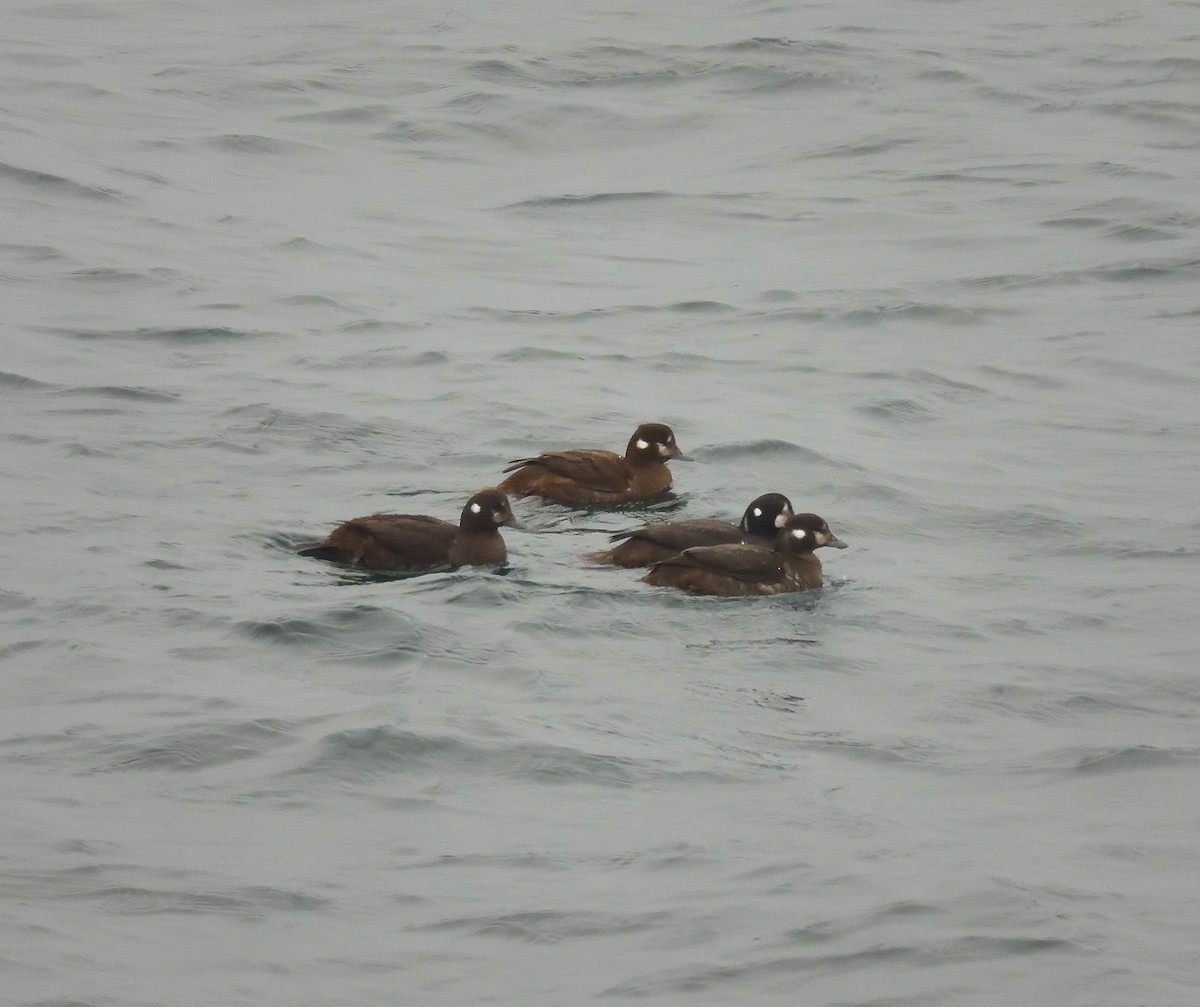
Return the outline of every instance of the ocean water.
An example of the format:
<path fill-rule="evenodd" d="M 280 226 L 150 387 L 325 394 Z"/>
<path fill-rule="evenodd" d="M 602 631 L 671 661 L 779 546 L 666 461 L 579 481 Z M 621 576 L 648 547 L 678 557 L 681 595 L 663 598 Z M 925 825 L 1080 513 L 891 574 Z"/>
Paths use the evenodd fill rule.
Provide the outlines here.
<path fill-rule="evenodd" d="M 84 2 L 6 2 L 0 45 L 0 557 L 0 986 L 21 1007 L 445 1004 L 1192 1005 L 1199 985 L 1200 515 L 1200 4 L 767 3 L 506 5 Z M 676 463 L 674 498 L 647 508 L 584 511 L 520 500 L 508 566 L 400 580 L 356 575 L 291 551 L 347 517 L 388 508 L 450 517 L 512 457 L 568 445 L 620 448 L 640 420 L 668 421 L 695 464 Z M 612 531 L 650 518 L 739 515 L 751 497 L 772 489 L 823 515 L 851 548 L 827 556 L 823 591 L 754 600 L 688 598 L 579 561 Z"/>

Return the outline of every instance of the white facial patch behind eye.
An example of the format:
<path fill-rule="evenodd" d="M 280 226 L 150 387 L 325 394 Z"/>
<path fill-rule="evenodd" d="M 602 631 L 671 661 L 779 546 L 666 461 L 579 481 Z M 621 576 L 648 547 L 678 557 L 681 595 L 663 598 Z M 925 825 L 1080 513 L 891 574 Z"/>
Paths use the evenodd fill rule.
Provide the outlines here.
<path fill-rule="evenodd" d="M 791 533 L 793 537 L 799 540 L 803 540 L 807 538 L 808 532 L 803 529 L 794 529 Z"/>
<path fill-rule="evenodd" d="M 640 450 L 645 450 L 650 446 L 648 442 L 643 439 L 636 440 L 635 446 Z"/>
<path fill-rule="evenodd" d="M 763 511 L 761 508 L 755 507 L 752 512 L 754 517 L 759 517 L 763 516 Z"/>
<path fill-rule="evenodd" d="M 472 513 L 477 514 L 481 513 L 483 508 L 478 502 L 474 502 L 470 504 L 470 509 Z"/>

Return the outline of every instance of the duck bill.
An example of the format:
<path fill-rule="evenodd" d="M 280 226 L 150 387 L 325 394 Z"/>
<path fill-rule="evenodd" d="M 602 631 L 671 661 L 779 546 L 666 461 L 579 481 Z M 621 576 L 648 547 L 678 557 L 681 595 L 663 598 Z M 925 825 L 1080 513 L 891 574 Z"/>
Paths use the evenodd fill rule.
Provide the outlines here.
<path fill-rule="evenodd" d="M 525 531 L 528 527 L 514 515 L 510 515 L 508 519 L 502 523 L 504 526 Z"/>
<path fill-rule="evenodd" d="M 839 549 L 847 549 L 849 544 L 841 540 L 831 533 L 830 534 L 828 540 L 822 543 L 823 546 Z"/>
<path fill-rule="evenodd" d="M 690 462 L 694 462 L 695 458 L 682 452 L 676 447 L 673 452 L 667 457 L 671 460 Z"/>

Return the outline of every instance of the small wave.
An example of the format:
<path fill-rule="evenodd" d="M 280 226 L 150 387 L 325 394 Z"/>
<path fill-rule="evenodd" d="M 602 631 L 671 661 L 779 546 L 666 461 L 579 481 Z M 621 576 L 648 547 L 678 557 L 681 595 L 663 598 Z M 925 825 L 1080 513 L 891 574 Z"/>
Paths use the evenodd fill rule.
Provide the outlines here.
<path fill-rule="evenodd" d="M 163 735 L 150 742 L 124 742 L 106 745 L 102 751 L 103 763 L 95 770 L 102 772 L 159 769 L 193 771 L 253 758 L 279 747 L 297 743 L 294 725 L 279 720 L 258 719 L 237 723 L 220 723 L 193 727 Z"/>
<path fill-rule="evenodd" d="M 559 325 L 564 322 L 587 321 L 602 319 L 615 319 L 630 315 L 658 313 L 671 310 L 669 305 L 621 304 L 602 307 L 584 308 L 566 311 L 524 308 L 512 309 L 500 309 L 477 305 L 470 309 L 472 313 L 494 320 L 528 325 L 534 322 L 544 322 L 548 324 Z M 627 360 L 635 359 L 631 357 L 618 357 Z"/>
<path fill-rule="evenodd" d="M 468 65 L 467 71 L 482 79 L 492 81 L 530 81 L 536 79 L 533 75 L 510 61 L 493 58 L 476 61 Z"/>
<path fill-rule="evenodd" d="M 137 386 L 81 386 L 77 387 L 60 389 L 55 394 L 61 397 L 93 397 L 129 401 L 163 403 L 177 402 L 181 398 L 178 394 L 158 391 Z"/>
<path fill-rule="evenodd" d="M 59 386 L 15 373 L 0 371 L 0 388 L 16 391 L 39 391 L 55 389 Z"/>
<path fill-rule="evenodd" d="M 936 414 L 913 399 L 896 399 L 882 400 L 869 404 L 856 407 L 856 411 L 866 416 L 895 423 L 912 424 L 933 422 L 936 418 Z"/>
<path fill-rule="evenodd" d="M 308 646 L 317 640 L 345 644 L 348 631 L 375 640 L 382 634 L 398 646 L 402 644 L 408 649 L 419 650 L 427 642 L 428 630 L 413 617 L 374 605 L 357 604 L 328 610 L 319 618 L 282 617 L 264 620 L 246 620 L 236 624 L 237 631 L 250 638 L 286 646 Z M 364 578 L 355 577 L 351 583 L 377 582 L 378 578 L 370 571 L 363 571 Z"/>
<path fill-rule="evenodd" d="M 614 203 L 637 203 L 651 201 L 662 201 L 674 198 L 677 194 L 663 190 L 648 190 L 646 191 L 619 191 L 585 194 L 565 194 L 556 196 L 536 197 L 504 205 L 500 209 L 534 209 L 587 206 Z"/>
<path fill-rule="evenodd" d="M 990 165 L 987 174 L 982 170 L 947 171 L 915 174 L 907 177 L 909 181 L 943 184 L 948 183 L 961 183 L 975 185 L 1001 185 L 1024 188 L 1047 185 L 1056 185 L 1065 184 L 1062 180 L 1033 177 L 1033 173 L 1044 169 L 1040 164 Z"/>
<path fill-rule="evenodd" d="M 547 347 L 524 346 L 501 352 L 494 359 L 501 361 L 520 363 L 529 362 L 554 362 L 587 360 L 587 356 L 581 352 L 570 352 Z"/>
<path fill-rule="evenodd" d="M 462 931 L 476 936 L 497 937 L 535 944 L 556 944 L 565 939 L 635 933 L 657 929 L 669 924 L 674 914 L 661 910 L 632 914 L 624 914 L 583 911 L 570 912 L 542 910 L 451 918 L 409 928 L 410 931 L 423 932 Z"/>
<path fill-rule="evenodd" d="M 973 398 L 988 394 L 987 389 L 977 385 L 952 379 L 932 371 L 916 368 L 897 371 L 873 371 L 860 373 L 859 377 L 870 380 L 894 381 L 901 380 L 909 384 L 931 389 L 941 398 L 958 401 L 964 398 Z"/>
<path fill-rule="evenodd" d="M 60 251 L 51 246 L 43 245 L 0 243 L 0 250 L 18 257 L 25 261 L 36 262 L 50 261 L 64 257 Z"/>
<path fill-rule="evenodd" d="M 40 331 L 86 340 L 140 340 L 172 343 L 199 344 L 253 338 L 259 336 L 276 335 L 276 333 L 250 331 L 217 326 L 219 327 L 188 327 L 168 328 L 146 327 L 134 329 L 115 329 L 111 330 L 58 328 L 42 327 Z"/>
<path fill-rule="evenodd" d="M 1110 223 L 1107 219 L 1093 216 L 1067 216 L 1061 217 L 1048 218 L 1041 221 L 1041 226 L 1075 230 L 1084 230 L 1093 229 L 1105 226 Z"/>
<path fill-rule="evenodd" d="M 792 442 L 780 439 L 767 438 L 759 440 L 729 443 L 696 449 L 694 453 L 705 461 L 722 461 L 746 459 L 792 459 L 800 462 L 809 463 L 832 464 L 832 459 L 820 453 Z"/>
<path fill-rule="evenodd" d="M 839 734 L 817 733 L 809 736 L 802 744 L 804 749 L 832 752 L 851 759 L 885 765 L 915 765 L 938 766 L 954 763 L 945 750 L 941 750 L 930 744 L 910 741 L 884 745 L 848 738 Z"/>
<path fill-rule="evenodd" d="M 981 288 L 994 288 L 1002 290 L 1017 290 L 1029 288 L 1053 287 L 1077 285 L 1082 282 L 1080 277 L 1071 273 L 1053 272 L 1044 273 L 1017 273 L 997 274 L 965 278 L 957 281 L 959 285 L 969 290 Z"/>
<path fill-rule="evenodd" d="M 1177 239 L 1179 235 L 1168 230 L 1148 225 L 1130 224 L 1119 224 L 1108 229 L 1106 236 L 1122 242 L 1133 243 L 1142 243 Z"/>
<path fill-rule="evenodd" d="M 739 310 L 732 305 L 722 302 L 710 300 L 693 300 L 677 302 L 667 305 L 665 311 L 687 314 L 727 314 Z"/>
<path fill-rule="evenodd" d="M 1200 761 L 1200 749 L 1188 748 L 1175 748 L 1167 749 L 1146 745 L 1112 748 L 1098 748 L 1074 755 L 1074 772 L 1082 774 L 1096 774 L 1143 770 L 1174 766 L 1192 765 Z"/>
<path fill-rule="evenodd" d="M 1080 271 L 1082 276 L 1106 282 L 1124 283 L 1141 281 L 1149 279 L 1170 278 L 1191 282 L 1195 279 L 1197 267 L 1200 267 L 1200 259 L 1190 258 L 1179 258 L 1124 265 L 1103 266 L 1088 270 Z"/>
<path fill-rule="evenodd" d="M 69 999 L 51 998 L 53 999 L 37 1000 L 29 1002 L 25 1007 L 98 1007 L 98 1002 Z"/>
<path fill-rule="evenodd" d="M 1039 541 L 1061 544 L 1066 541 L 1077 541 L 1084 533 L 1086 525 L 1082 522 L 1065 518 L 1060 514 L 1044 507 L 1025 506 L 1012 508 L 1002 507 L 991 509 L 962 505 L 953 507 L 949 506 L 941 508 L 945 514 L 953 514 L 953 521 L 961 527 L 983 532 L 996 540 Z"/>
<path fill-rule="evenodd" d="M 299 236 L 277 243 L 272 247 L 276 250 L 290 252 L 312 252 L 324 255 L 331 251 L 330 246 L 326 245 L 303 236 Z"/>
<path fill-rule="evenodd" d="M 284 140 L 257 134 L 225 134 L 208 138 L 208 144 L 224 152 L 267 155 L 305 153 L 319 150 L 315 145 L 291 140 Z"/>
<path fill-rule="evenodd" d="M 430 350 L 414 352 L 408 348 L 385 347 L 345 355 L 331 361 L 322 361 L 320 367 L 355 369 L 376 369 L 382 367 L 408 369 L 440 366 L 451 362 L 452 358 L 449 353 L 439 350 Z M 354 327 L 343 327 L 343 332 Z"/>
<path fill-rule="evenodd" d="M 380 140 L 405 143 L 426 143 L 441 140 L 442 136 L 438 131 L 429 127 L 405 120 L 397 120 L 375 134 L 375 138 Z"/>
<path fill-rule="evenodd" d="M 34 639 L 14 641 L 6 644 L 0 644 L 0 661 L 18 655 L 25 654 L 30 651 L 47 645 L 50 641 Z M 6 599 L 0 598 L 0 611 L 6 611 L 19 606 L 7 604 Z"/>
<path fill-rule="evenodd" d="M 101 267 L 74 271 L 68 275 L 70 279 L 78 282 L 116 285 L 149 281 L 156 283 L 160 280 L 152 274 L 117 268 L 105 268 Z"/>
<path fill-rule="evenodd" d="M 811 158 L 834 159 L 867 157 L 890 152 L 919 142 L 918 137 L 897 136 L 895 137 L 884 137 L 837 145 L 813 152 L 807 156 Z"/>
<path fill-rule="evenodd" d="M 53 191 L 95 200 L 125 199 L 124 194 L 116 190 L 82 183 L 57 175 L 19 167 L 6 163 L 0 162 L 0 178 L 6 178 L 28 186 L 53 190 Z"/>
<path fill-rule="evenodd" d="M 178 914 L 182 915 L 205 914 L 228 916 L 244 919 L 261 919 L 279 912 L 311 912 L 325 910 L 330 903 L 327 899 L 304 892 L 264 886 L 252 886 L 225 890 L 207 891 L 177 888 L 155 888 L 137 885 L 121 884 L 72 891 L 71 896 L 76 899 L 103 903 L 107 911 L 123 914 Z"/>
<path fill-rule="evenodd" d="M 1013 383 L 1044 390 L 1057 390 L 1066 386 L 1066 382 L 1060 379 L 1045 374 L 1019 371 L 986 364 L 980 366 L 979 370 L 984 374 L 990 377 L 1000 378 Z"/>
<path fill-rule="evenodd" d="M 1185 138 L 1183 142 L 1190 145 L 1194 143 L 1195 117 L 1195 108 L 1192 104 L 1168 101 L 1142 100 L 1134 101 L 1097 103 L 1093 107 L 1096 112 L 1128 119 L 1140 123 L 1152 123 L 1178 129 Z M 1173 180 L 1173 176 L 1157 172 L 1138 171 L 1139 174 Z"/>
<path fill-rule="evenodd" d="M 383 775 L 436 769 L 439 774 L 459 772 L 474 776 L 485 774 L 546 784 L 579 785 L 625 788 L 651 780 L 680 779 L 710 781 L 721 777 L 717 773 L 692 769 L 672 769 L 657 762 L 562 746 L 524 741 L 490 744 L 477 743 L 462 737 L 421 733 L 387 725 L 338 731 L 322 739 L 319 752 L 292 773 L 352 781 Z"/>
<path fill-rule="evenodd" d="M 336 124 L 346 123 L 353 124 L 378 121 L 387 117 L 392 110 L 388 105 L 370 105 L 350 106 L 332 109 L 324 109 L 284 116 L 281 121 L 290 122 L 312 122 Z"/>
<path fill-rule="evenodd" d="M 352 310 L 350 307 L 328 296 L 315 294 L 299 294 L 281 298 L 280 303 L 295 307 L 315 309 L 326 308 L 348 313 Z"/>
<path fill-rule="evenodd" d="M 751 38 L 745 38 L 737 42 L 720 42 L 714 46 L 706 46 L 708 50 L 721 53 L 750 53 L 759 52 L 763 49 L 789 49 L 802 43 L 794 38 L 786 38 L 782 36 L 768 36 L 764 35 Z M 829 48 L 843 48 L 839 46 L 833 46 Z"/>
<path fill-rule="evenodd" d="M 859 971 L 894 969 L 903 965 L 926 968 L 931 965 L 999 959 L 1077 949 L 1076 943 L 1067 938 L 968 936 L 936 942 L 932 945 L 881 944 L 865 949 L 823 954 L 784 954 L 760 957 L 747 962 L 715 965 L 705 962 L 667 970 L 604 989 L 603 996 L 645 997 L 671 993 L 683 994 L 693 1002 L 700 993 L 717 991 L 730 986 L 769 982 L 776 985 L 792 977 L 803 976 L 807 979 L 822 975 L 847 975 Z"/>
<path fill-rule="evenodd" d="M 889 303 L 862 308 L 856 308 L 840 312 L 836 317 L 842 322 L 857 325 L 872 325 L 889 322 L 897 319 L 938 322 L 957 325 L 972 325 L 1000 313 L 998 309 L 982 306 L 964 307 L 942 303 L 920 302 Z"/>

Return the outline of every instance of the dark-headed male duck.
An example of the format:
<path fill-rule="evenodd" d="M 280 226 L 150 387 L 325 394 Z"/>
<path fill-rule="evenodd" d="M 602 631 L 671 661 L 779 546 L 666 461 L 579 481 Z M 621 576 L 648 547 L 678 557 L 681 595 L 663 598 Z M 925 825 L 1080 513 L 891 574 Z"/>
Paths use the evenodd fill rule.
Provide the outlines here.
<path fill-rule="evenodd" d="M 672 484 L 671 474 L 665 463 L 670 459 L 690 460 L 677 447 L 674 434 L 668 426 L 658 423 L 644 423 L 637 427 L 630 439 L 623 457 L 611 451 L 596 449 L 578 449 L 546 452 L 534 457 L 514 460 L 503 470 L 509 474 L 497 488 L 511 494 L 539 496 L 554 502 L 573 503 L 620 504 L 655 497 L 669 490 Z"/>
<path fill-rule="evenodd" d="M 751 544 L 769 548 L 778 531 L 793 514 L 793 506 L 786 496 L 776 493 L 769 493 L 757 497 L 746 509 L 739 524 L 711 519 L 700 519 L 655 523 L 611 535 L 610 540 L 619 544 L 605 551 L 589 554 L 585 558 L 598 563 L 609 563 L 624 567 L 640 567 L 673 557 L 689 548 L 726 544 Z"/>
<path fill-rule="evenodd" d="M 694 594 L 729 596 L 748 596 L 771 595 L 822 587 L 822 565 L 813 550 L 822 547 L 847 548 L 846 544 L 837 538 L 823 519 L 814 514 L 807 513 L 791 516 L 778 532 L 771 549 L 742 544 L 727 544 L 686 549 L 677 556 L 654 564 L 642 580 L 653 585 L 675 587 Z"/>
<path fill-rule="evenodd" d="M 485 489 L 474 494 L 466 502 L 457 525 L 428 515 L 379 513 L 350 520 L 338 526 L 324 540 L 299 545 L 296 550 L 301 554 L 377 570 L 416 572 L 451 569 L 467 565 L 500 565 L 507 559 L 506 546 L 498 530 L 502 526 L 523 527 L 515 518 L 506 495 L 496 489 Z"/>

